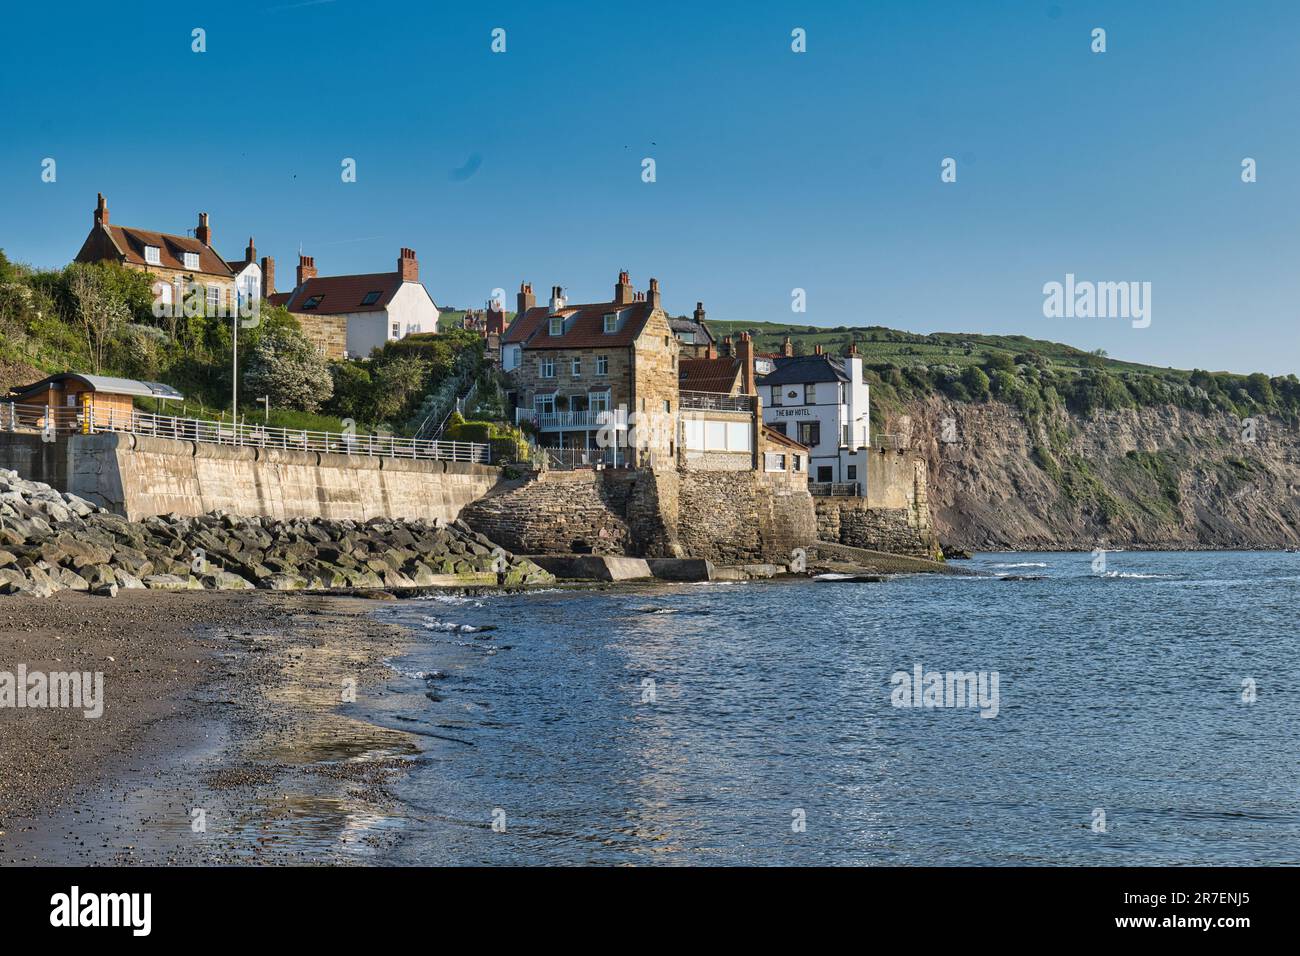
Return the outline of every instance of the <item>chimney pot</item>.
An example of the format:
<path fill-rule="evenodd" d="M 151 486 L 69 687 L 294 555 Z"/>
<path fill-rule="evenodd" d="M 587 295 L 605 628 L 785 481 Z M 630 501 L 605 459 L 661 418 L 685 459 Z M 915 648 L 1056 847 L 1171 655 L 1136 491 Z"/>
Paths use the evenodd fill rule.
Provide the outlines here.
<path fill-rule="evenodd" d="M 649 279 L 649 289 L 646 299 L 650 304 L 652 309 L 659 309 L 661 306 L 661 298 L 658 280 L 653 277 Z"/>
<path fill-rule="evenodd" d="M 207 212 L 200 212 L 198 218 L 199 222 L 194 237 L 206 246 L 211 247 L 212 243 L 212 231 L 209 224 L 209 217 Z"/>
<path fill-rule="evenodd" d="M 314 264 L 314 258 L 300 254 L 297 270 L 297 286 L 301 286 L 307 281 L 317 276 L 317 270 Z"/>
<path fill-rule="evenodd" d="M 522 315 L 536 306 L 536 300 L 531 283 L 527 282 L 521 282 L 519 292 L 517 295 L 517 315 Z"/>
<path fill-rule="evenodd" d="M 614 301 L 617 304 L 626 304 L 635 301 L 635 294 L 633 291 L 628 271 L 624 270 L 619 273 L 618 280 L 615 286 Z"/>
<path fill-rule="evenodd" d="M 94 221 L 96 224 L 109 225 L 109 212 L 104 195 L 99 192 L 97 200 L 97 207 L 94 213 Z"/>

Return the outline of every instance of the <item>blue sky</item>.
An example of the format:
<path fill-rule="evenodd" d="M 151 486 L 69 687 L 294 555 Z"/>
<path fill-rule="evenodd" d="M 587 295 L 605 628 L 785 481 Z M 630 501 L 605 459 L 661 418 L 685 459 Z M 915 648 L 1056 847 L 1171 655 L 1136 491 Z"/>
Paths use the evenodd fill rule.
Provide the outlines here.
<path fill-rule="evenodd" d="M 700 298 L 713 318 L 1032 335 L 1154 364 L 1282 374 L 1300 370 L 1300 141 L 1294 101 L 1300 52 L 1300 3 L 1173 2 L 542 3 L 233 2 L 21 5 L 5 12 L 10 41 L 0 67 L 5 113 L 0 161 L 0 244 L 11 258 L 47 267 L 67 263 L 88 231 L 97 190 L 107 194 L 113 222 L 181 233 L 209 211 L 219 251 L 233 257 L 254 233 L 260 253 L 276 256 L 280 289 L 288 288 L 300 246 L 324 274 L 391 270 L 401 245 L 418 250 L 422 278 L 440 305 L 479 306 L 496 287 L 565 285 L 573 300 L 605 299 L 620 267 L 641 287 L 658 276 L 670 311 L 688 312 Z M 1069 273 L 1083 280 L 1152 282 L 1152 322 L 1044 317 L 1042 286 Z M 191 53 L 191 28 L 207 29 L 207 53 Z M 42 158 L 57 159 L 57 183 L 40 182 Z M 944 157 L 957 159 L 957 183 L 939 181 Z M 1107 52 L 1090 52 L 1092 28 L 1107 29 Z M 1258 182 L 1241 183 L 1242 158 L 1257 160 Z M 806 289 L 807 313 L 791 313 L 791 289 Z M 357 183 L 340 181 L 342 158 L 357 160 Z M 793 28 L 807 30 L 807 53 L 790 51 Z M 490 52 L 494 27 L 506 29 L 507 53 Z M 655 158 L 657 182 L 641 182 L 642 158 Z"/>

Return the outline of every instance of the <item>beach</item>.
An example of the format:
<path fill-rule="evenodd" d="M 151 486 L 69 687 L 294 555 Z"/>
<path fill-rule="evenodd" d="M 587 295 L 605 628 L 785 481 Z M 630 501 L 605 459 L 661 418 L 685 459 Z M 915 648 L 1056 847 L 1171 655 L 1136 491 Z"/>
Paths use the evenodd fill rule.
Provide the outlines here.
<path fill-rule="evenodd" d="M 381 696 L 383 680 L 391 674 L 382 661 L 403 649 L 402 629 L 372 620 L 373 600 L 301 594 L 133 591 L 111 600 L 70 593 L 47 599 L 12 597 L 0 600 L 0 670 L 103 672 L 105 703 L 102 716 L 88 720 L 79 709 L 0 709 L 0 864 L 28 864 L 336 862 L 380 846 L 387 835 L 385 783 L 419 752 L 407 735 L 348 717 L 346 695 Z"/>

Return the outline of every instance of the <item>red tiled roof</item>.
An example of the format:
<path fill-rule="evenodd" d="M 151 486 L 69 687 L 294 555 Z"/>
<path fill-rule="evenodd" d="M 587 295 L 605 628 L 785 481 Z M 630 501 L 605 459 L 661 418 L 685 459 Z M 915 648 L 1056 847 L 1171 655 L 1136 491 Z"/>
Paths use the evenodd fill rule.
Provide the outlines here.
<path fill-rule="evenodd" d="M 268 302 L 273 306 L 282 306 L 286 305 L 292 296 L 292 292 L 284 292 L 282 293 L 274 293 L 266 297 Z"/>
<path fill-rule="evenodd" d="M 111 224 L 94 226 L 77 257 L 78 261 L 98 261 L 116 252 L 124 261 L 143 266 L 153 266 L 225 277 L 234 275 L 229 266 L 214 250 L 197 239 Z M 199 257 L 199 269 L 188 269 L 184 263 L 184 252 L 198 253 Z M 159 250 L 159 263 L 148 263 L 145 258 L 145 246 L 156 246 Z"/>
<path fill-rule="evenodd" d="M 506 331 L 502 344 L 522 343 L 528 349 L 563 349 L 593 347 L 625 347 L 635 343 L 653 311 L 649 301 L 636 301 L 621 305 L 613 302 L 567 306 L 554 314 L 564 317 L 564 335 L 554 336 L 549 335 L 549 319 L 553 316 L 548 306 L 535 307 L 517 316 Z M 611 312 L 619 312 L 620 318 L 617 332 L 604 333 L 603 316 Z"/>
<path fill-rule="evenodd" d="M 373 274 L 319 277 L 308 279 L 294 290 L 287 305 L 288 311 L 326 314 L 335 314 L 378 311 L 384 310 L 404 282 L 398 272 Z M 378 292 L 379 296 L 372 304 L 362 304 L 364 298 L 371 292 Z M 316 296 L 321 296 L 319 304 L 312 308 L 305 308 L 306 302 Z"/>
<path fill-rule="evenodd" d="M 679 387 L 683 390 L 731 394 L 740 380 L 741 366 L 739 359 L 732 357 L 721 357 L 714 359 L 703 358 L 689 359 L 682 359 L 679 364 Z"/>

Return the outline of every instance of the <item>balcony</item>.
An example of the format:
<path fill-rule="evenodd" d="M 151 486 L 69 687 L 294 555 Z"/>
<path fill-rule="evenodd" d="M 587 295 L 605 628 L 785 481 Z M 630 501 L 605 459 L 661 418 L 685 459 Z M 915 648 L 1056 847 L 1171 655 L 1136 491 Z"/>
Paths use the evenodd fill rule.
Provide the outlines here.
<path fill-rule="evenodd" d="M 755 396 L 722 393 L 689 391 L 682 391 L 679 398 L 680 408 L 684 410 L 698 410 L 752 413 L 756 406 Z"/>
<path fill-rule="evenodd" d="M 622 430 L 627 430 L 627 413 L 624 409 L 608 410 L 595 410 L 561 411 L 542 413 L 528 409 L 516 409 L 516 424 L 521 424 L 525 421 L 531 422 L 539 431 L 550 432 L 580 430 L 594 430 L 610 427 Z"/>
<path fill-rule="evenodd" d="M 854 497 L 861 496 L 860 482 L 809 482 L 808 489 L 810 494 L 817 497 Z"/>

